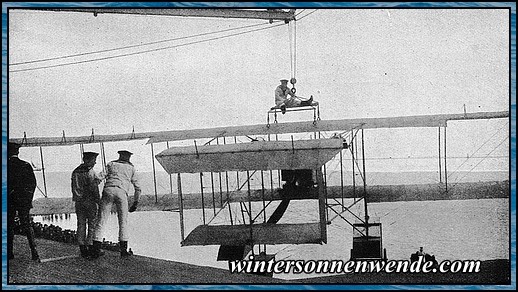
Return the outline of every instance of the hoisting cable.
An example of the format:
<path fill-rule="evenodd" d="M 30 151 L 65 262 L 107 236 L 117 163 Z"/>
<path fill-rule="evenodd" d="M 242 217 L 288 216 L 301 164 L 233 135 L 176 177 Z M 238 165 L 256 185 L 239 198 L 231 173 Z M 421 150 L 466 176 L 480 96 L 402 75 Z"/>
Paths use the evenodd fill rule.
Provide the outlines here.
<path fill-rule="evenodd" d="M 296 72 L 296 68 L 297 50 L 297 28 L 296 21 L 293 22 L 294 31 L 293 42 L 294 50 L 293 48 L 294 53 L 293 60 L 293 68 L 292 77 L 295 81 L 296 79 L 296 75 L 295 77 Z M 293 83 L 293 87 L 294 85 L 296 83 Z"/>
<path fill-rule="evenodd" d="M 291 75 L 290 82 L 292 85 L 291 91 L 294 95 L 296 92 L 296 87 L 295 89 L 296 79 L 296 26 L 296 21 L 294 21 L 289 23 L 289 34 L 290 56 L 290 63 Z"/>
<path fill-rule="evenodd" d="M 291 21 L 288 25 L 289 44 L 290 56 L 290 77 L 293 77 L 294 68 L 293 57 L 293 42 L 292 23 Z"/>

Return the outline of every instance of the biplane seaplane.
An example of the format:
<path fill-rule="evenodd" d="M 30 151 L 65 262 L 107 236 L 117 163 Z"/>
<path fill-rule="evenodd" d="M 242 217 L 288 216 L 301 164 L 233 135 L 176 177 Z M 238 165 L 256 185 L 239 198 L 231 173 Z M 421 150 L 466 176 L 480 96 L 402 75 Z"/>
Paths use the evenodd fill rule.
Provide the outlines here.
<path fill-rule="evenodd" d="M 368 216 L 368 194 L 366 180 L 364 141 L 364 131 L 370 129 L 393 128 L 428 128 L 435 127 L 446 132 L 447 122 L 457 120 L 492 119 L 509 118 L 509 111 L 468 113 L 338 120 L 310 120 L 298 122 L 263 124 L 202 129 L 136 133 L 71 137 L 36 137 L 10 138 L 9 141 L 18 143 L 25 147 L 55 146 L 99 143 L 102 151 L 105 142 L 126 141 L 148 139 L 147 144 L 166 143 L 177 141 L 193 141 L 192 146 L 170 147 L 154 156 L 166 172 L 177 177 L 181 240 L 181 246 L 196 246 L 215 245 L 220 246 L 217 259 L 223 261 L 244 260 L 250 252 L 254 253 L 254 246 L 263 247 L 262 257 L 256 256 L 256 260 L 273 258 L 265 252 L 267 245 L 288 244 L 327 244 L 327 225 L 337 218 L 345 220 L 352 227 L 353 241 L 350 256 L 350 260 L 387 260 L 387 254 L 382 242 L 382 224 L 378 218 Z M 328 197 L 326 163 L 339 156 L 341 165 L 343 154 L 348 154 L 353 162 L 352 174 L 358 173 L 362 181 L 357 186 L 353 178 L 354 200 L 348 205 L 337 199 Z M 182 189 L 182 174 L 200 174 L 201 192 L 201 204 L 203 223 L 186 233 L 184 203 L 185 199 Z M 312 200 L 316 202 L 317 216 L 310 222 L 293 224 L 289 223 L 278 223 L 293 200 Z M 203 173 L 210 173 L 210 177 L 220 176 L 220 184 L 227 178 L 226 190 L 219 208 L 214 207 L 214 214 L 209 216 L 206 207 L 215 204 L 214 193 L 211 202 L 204 197 Z M 228 176 L 230 172 L 247 173 L 241 186 L 235 190 L 228 190 Z M 281 182 L 276 189 L 270 182 L 270 193 L 265 195 L 268 190 L 262 174 L 278 172 Z M 251 197 L 250 179 L 253 175 L 260 176 L 262 180 L 259 199 Z M 239 204 L 243 221 L 232 220 L 232 203 Z M 250 142 L 226 144 L 227 138 L 246 137 Z M 230 220 L 215 220 L 227 208 Z M 252 210 L 252 201 L 259 201 L 263 203 L 259 210 Z M 309 135 L 312 139 L 294 139 L 293 134 Z M 354 212 L 352 207 L 363 202 L 362 212 Z M 245 196 L 237 195 L 245 184 L 247 188 Z M 290 139 L 277 139 L 282 134 L 292 134 Z M 210 139 L 203 145 L 198 145 L 199 139 Z M 353 215 L 354 222 L 346 218 L 345 214 Z M 444 154 L 444 171 L 446 177 L 446 154 Z M 446 139 L 443 147 L 446 151 Z M 312 111 L 310 106 L 305 110 Z"/>
<path fill-rule="evenodd" d="M 351 225 L 353 240 L 350 255 L 350 260 L 387 260 L 387 253 L 383 245 L 382 224 L 379 219 L 369 216 L 364 144 L 364 131 L 370 129 L 415 127 L 413 128 L 439 128 L 439 145 L 441 145 L 441 128 L 444 129 L 444 171 L 446 180 L 446 127 L 448 121 L 459 120 L 509 118 L 509 111 L 448 114 L 358 119 L 324 120 L 320 118 L 320 104 L 287 109 L 289 111 L 308 111 L 313 113 L 313 119 L 304 121 L 280 123 L 276 114 L 281 110 L 276 107 L 269 109 L 266 123 L 252 125 L 183 130 L 105 135 L 94 135 L 74 137 L 36 137 L 10 138 L 9 141 L 18 143 L 25 147 L 77 145 L 100 143 L 102 156 L 105 142 L 126 141 L 148 139 L 147 144 L 166 143 L 177 141 L 191 141 L 190 146 L 170 147 L 155 155 L 152 149 L 153 161 L 157 160 L 166 172 L 177 179 L 181 240 L 181 246 L 197 246 L 214 245 L 220 247 L 217 257 L 218 261 L 230 261 L 246 259 L 250 253 L 255 254 L 255 247 L 260 248 L 255 260 L 269 260 L 275 256 L 266 253 L 266 245 L 297 244 L 327 244 L 327 226 L 338 217 Z M 252 18 L 290 22 L 295 19 L 294 10 L 286 11 L 276 9 L 267 11 L 222 9 L 102 9 L 63 8 L 48 9 L 42 10 L 96 13 L 122 13 L 209 17 L 227 17 Z M 352 204 L 344 203 L 343 180 L 341 186 L 342 201 L 328 195 L 326 164 L 338 156 L 343 170 L 342 155 L 349 155 L 352 161 L 353 191 Z M 182 175 L 199 174 L 200 178 L 202 223 L 191 230 L 186 229 L 185 197 L 182 188 Z M 282 223 L 282 219 L 291 203 L 297 200 L 307 200 L 315 202 L 316 216 L 310 222 Z M 208 172 L 211 178 L 218 175 L 220 185 L 226 180 L 226 190 L 217 209 L 213 190 L 212 201 L 205 199 L 203 178 Z M 233 172 L 247 174 L 235 190 L 229 190 L 228 177 Z M 239 204 L 241 221 L 234 220 L 231 206 Z M 250 183 L 253 176 L 262 183 L 259 190 L 252 190 Z M 273 172 L 278 174 L 279 183 L 274 187 Z M 253 210 L 252 201 L 261 201 L 260 207 Z M 264 179 L 265 172 L 270 180 L 269 190 Z M 228 213 L 228 220 L 214 220 L 221 217 Z M 236 137 L 244 138 L 248 141 L 237 143 Z M 363 203 L 363 210 L 355 213 L 356 208 Z M 361 184 L 354 181 L 357 173 L 361 179 Z M 212 216 L 205 209 L 213 205 Z M 270 124 L 270 114 L 274 114 L 275 120 Z M 234 143 L 227 143 L 228 138 L 234 138 Z M 198 142 L 203 139 L 209 139 L 204 144 Z M 443 158 L 439 151 L 439 162 Z"/>

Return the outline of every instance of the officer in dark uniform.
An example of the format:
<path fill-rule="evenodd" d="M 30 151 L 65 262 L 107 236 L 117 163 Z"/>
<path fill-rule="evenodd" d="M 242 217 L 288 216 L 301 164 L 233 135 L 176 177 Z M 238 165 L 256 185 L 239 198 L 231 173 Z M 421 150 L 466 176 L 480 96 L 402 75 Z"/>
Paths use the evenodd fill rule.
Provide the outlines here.
<path fill-rule="evenodd" d="M 32 202 L 36 185 L 36 179 L 31 164 L 18 158 L 19 149 L 21 145 L 9 142 L 8 147 L 8 198 L 8 259 L 14 259 L 13 247 L 15 218 L 17 214 L 22 228 L 26 233 L 29 244 L 31 250 L 32 260 L 39 261 L 40 259 L 36 247 L 34 232 L 30 220 L 30 210 L 32 207 Z"/>

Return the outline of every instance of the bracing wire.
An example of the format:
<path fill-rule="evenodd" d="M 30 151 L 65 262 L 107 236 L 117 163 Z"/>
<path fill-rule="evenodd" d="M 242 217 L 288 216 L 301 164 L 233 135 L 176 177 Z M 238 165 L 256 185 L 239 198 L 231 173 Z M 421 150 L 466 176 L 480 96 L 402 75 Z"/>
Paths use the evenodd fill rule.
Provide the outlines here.
<path fill-rule="evenodd" d="M 463 166 L 469 159 L 474 157 L 475 153 L 476 153 L 485 145 L 497 134 L 509 124 L 507 122 L 503 127 L 499 129 L 489 138 L 480 146 L 472 153 L 472 155 L 467 157 L 465 161 L 458 166 L 454 171 L 449 173 L 448 175 L 448 179 L 449 178 Z M 487 158 L 487 155 L 486 157 L 483 158 Z"/>
<path fill-rule="evenodd" d="M 254 32 L 271 29 L 285 24 L 283 23 L 272 26 L 263 28 L 255 29 L 243 32 L 236 33 L 218 37 L 211 38 L 203 40 L 190 42 L 188 43 L 170 46 L 142 51 L 112 56 L 93 59 L 74 62 L 64 63 L 55 65 L 43 66 L 31 68 L 14 70 L 10 70 L 11 73 L 16 72 L 30 71 L 44 69 L 73 65 L 105 60 L 136 55 L 152 52 L 160 51 L 175 48 L 206 42 L 227 38 L 244 34 Z"/>
<path fill-rule="evenodd" d="M 171 42 L 181 40 L 203 36 L 221 33 L 236 30 L 254 27 L 257 26 L 263 26 L 268 24 L 263 23 L 257 24 L 246 26 L 240 27 L 221 30 L 212 32 L 202 33 L 194 35 L 174 38 L 170 39 L 156 41 L 140 44 L 120 47 L 102 50 L 81 53 L 68 55 L 57 57 L 41 59 L 15 63 L 9 64 L 10 66 L 14 66 L 18 65 L 35 63 L 69 58 L 89 55 L 115 51 L 120 50 L 132 48 L 158 44 L 167 42 Z"/>
<path fill-rule="evenodd" d="M 303 9 L 294 16 L 297 17 L 305 11 L 307 9 Z"/>
<path fill-rule="evenodd" d="M 464 175 L 463 177 L 458 180 L 452 185 L 448 191 L 451 192 L 454 188 L 459 182 L 482 162 L 485 158 L 482 159 L 482 160 L 473 167 L 471 168 L 469 172 Z M 493 150 L 489 152 L 486 156 L 487 157 L 502 145 L 508 138 L 509 137 L 505 137 L 497 146 L 493 148 Z M 389 226 L 391 226 L 399 221 L 407 215 L 402 216 L 404 217 L 399 217 L 398 220 L 395 221 L 389 224 Z M 400 207 L 390 210 L 390 211 L 384 215 L 382 216 L 385 216 L 400 208 L 402 207 Z M 422 205 L 421 208 L 424 209 L 426 209 L 424 207 L 428 204 L 435 201 L 429 201 L 429 202 Z"/>
<path fill-rule="evenodd" d="M 463 176 L 455 181 L 450 190 L 454 188 L 457 184 L 476 168 L 481 163 L 491 154 L 503 144 L 508 138 L 507 136 L 495 147 L 483 158 L 474 166 Z"/>
<path fill-rule="evenodd" d="M 298 19 L 299 21 L 308 16 L 312 14 L 318 10 L 319 9 L 316 9 L 311 12 L 305 15 Z"/>

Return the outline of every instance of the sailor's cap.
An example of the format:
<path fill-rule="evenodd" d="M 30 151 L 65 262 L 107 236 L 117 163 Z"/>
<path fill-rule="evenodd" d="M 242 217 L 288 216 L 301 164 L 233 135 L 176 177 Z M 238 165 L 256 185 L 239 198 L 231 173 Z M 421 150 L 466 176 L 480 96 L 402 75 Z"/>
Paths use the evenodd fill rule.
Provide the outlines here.
<path fill-rule="evenodd" d="M 22 145 L 14 142 L 8 142 L 8 147 L 12 149 L 19 149 L 21 146 Z"/>
<path fill-rule="evenodd" d="M 121 150 L 117 152 L 121 155 L 124 155 L 131 156 L 133 153 L 129 151 L 125 150 Z"/>
<path fill-rule="evenodd" d="M 281 79 L 280 82 L 286 82 L 286 83 L 290 80 L 285 79 Z"/>
<path fill-rule="evenodd" d="M 83 155 L 83 159 L 85 160 L 95 158 L 99 155 L 99 153 L 93 152 L 84 152 Z"/>
<path fill-rule="evenodd" d="M 8 153 L 10 154 L 12 153 L 17 154 L 19 150 L 19 149 L 21 146 L 22 145 L 14 142 L 8 142 Z"/>

